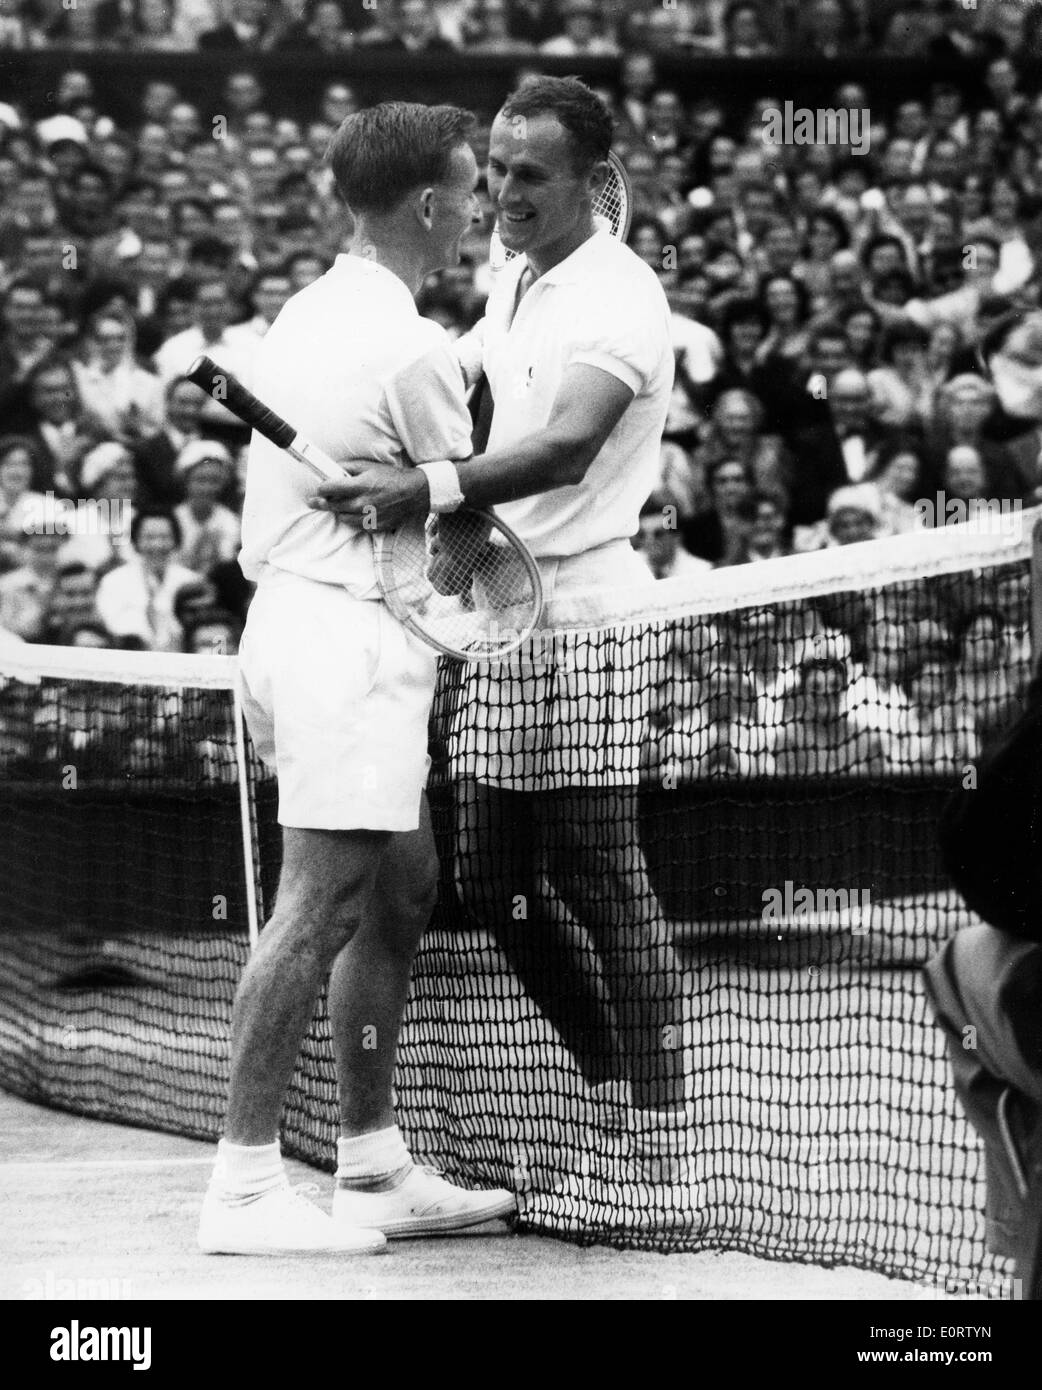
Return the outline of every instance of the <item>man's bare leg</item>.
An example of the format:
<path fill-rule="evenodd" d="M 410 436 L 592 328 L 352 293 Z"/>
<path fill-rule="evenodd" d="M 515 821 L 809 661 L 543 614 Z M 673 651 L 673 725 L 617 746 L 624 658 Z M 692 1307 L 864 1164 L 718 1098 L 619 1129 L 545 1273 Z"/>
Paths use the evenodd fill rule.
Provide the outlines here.
<path fill-rule="evenodd" d="M 376 1227 L 389 1238 L 451 1234 L 514 1213 L 514 1195 L 504 1190 L 468 1191 L 415 1164 L 396 1122 L 392 1102 L 392 1086 L 399 1034 L 408 993 L 412 962 L 436 901 L 437 861 L 427 799 L 423 796 L 418 830 L 393 836 L 382 858 L 379 881 L 363 925 L 336 961 L 330 985 L 329 1008 L 337 1058 L 342 1121 L 333 1216 L 355 1227 Z"/>
<path fill-rule="evenodd" d="M 284 855 L 276 908 L 248 964 L 236 996 L 233 1018 L 232 1059 L 226 1127 L 200 1218 L 198 1245 L 206 1253 L 265 1254 L 301 1251 L 372 1254 L 387 1246 L 381 1233 L 336 1221 L 292 1190 L 283 1167 L 278 1138 L 280 1117 L 300 1047 L 333 961 L 362 924 L 389 836 L 385 832 L 288 829 L 283 830 Z"/>
<path fill-rule="evenodd" d="M 235 1145 L 268 1145 L 277 1139 L 282 1109 L 304 1037 L 332 964 L 362 924 L 390 835 L 386 832 L 283 829 L 283 860 L 275 909 L 249 961 L 237 991 L 233 1015 L 231 1072 L 225 1138 Z"/>
<path fill-rule="evenodd" d="M 418 830 L 391 835 L 382 859 L 378 890 L 372 895 L 364 923 L 337 958 L 330 981 L 328 1005 L 338 1069 L 342 1136 L 351 1137 L 393 1126 L 392 1085 L 399 1034 L 409 988 L 412 963 L 434 907 L 437 891 L 437 862 L 428 804 L 424 795 Z"/>

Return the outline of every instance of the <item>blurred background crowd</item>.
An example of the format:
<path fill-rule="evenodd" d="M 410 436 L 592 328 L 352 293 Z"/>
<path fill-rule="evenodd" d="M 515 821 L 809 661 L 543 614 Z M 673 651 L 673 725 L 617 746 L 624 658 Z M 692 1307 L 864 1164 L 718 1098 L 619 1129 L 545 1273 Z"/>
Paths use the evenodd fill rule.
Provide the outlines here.
<path fill-rule="evenodd" d="M 471 106 L 467 77 L 489 55 L 510 59 L 497 100 L 527 71 L 584 72 L 616 114 L 616 146 L 633 182 L 631 246 L 658 274 L 672 309 L 677 373 L 658 486 L 634 539 L 655 577 L 673 577 L 941 525 L 978 500 L 1009 509 L 1042 501 L 1042 412 L 1007 415 L 982 367 L 980 344 L 1016 311 L 1038 305 L 1042 272 L 1042 5 L 1019 0 L 763 0 L 635 0 L 82 0 L 66 9 L 34 0 L 0 3 L 0 72 L 34 53 L 62 56 L 53 89 L 0 104 L 0 627 L 28 642 L 233 653 L 251 596 L 236 563 L 247 438 L 231 416 L 182 377 L 203 348 L 248 380 L 255 348 L 289 295 L 322 275 L 351 236 L 322 155 L 343 117 L 383 93 L 365 79 L 358 54 L 401 54 L 401 67 L 463 54 L 442 84 L 449 98 Z M 813 625 L 837 637 L 825 654 L 793 652 L 787 678 L 806 706 L 851 705 L 850 686 L 892 647 L 886 678 L 910 710 L 960 702 L 961 753 L 980 708 L 966 703 L 989 663 L 1021 671 L 1028 597 L 951 593 L 924 611 Z M 834 64 L 827 106 L 863 113 L 865 141 L 771 144 L 764 114 L 806 104 L 788 63 L 796 56 Z M 460 265 L 431 279 L 419 307 L 457 336 L 479 319 L 488 290 L 487 247 L 494 216 L 487 201 Z M 206 100 L 152 74 L 115 102 L 87 59 L 123 52 L 213 54 Z M 807 770 L 807 758 L 748 738 L 721 740 L 696 730 L 678 757 L 695 767 L 703 757 L 739 772 Z M 883 54 L 921 65 L 913 96 L 845 74 L 847 58 Z M 930 756 L 911 715 L 881 750 L 869 739 L 854 770 Z M 342 54 L 351 77 L 306 76 L 312 95 L 252 56 L 284 53 L 307 63 Z M 684 74 L 679 56 L 743 63 L 724 96 Z M 716 633 L 729 710 L 752 678 Z M 785 701 L 763 702 L 779 668 L 743 700 L 766 729 Z M 62 533 L 62 501 L 98 503 L 90 525 Z M 494 107 L 479 110 L 475 148 L 481 163 Z M 658 717 L 664 739 L 686 717 L 682 702 Z"/>

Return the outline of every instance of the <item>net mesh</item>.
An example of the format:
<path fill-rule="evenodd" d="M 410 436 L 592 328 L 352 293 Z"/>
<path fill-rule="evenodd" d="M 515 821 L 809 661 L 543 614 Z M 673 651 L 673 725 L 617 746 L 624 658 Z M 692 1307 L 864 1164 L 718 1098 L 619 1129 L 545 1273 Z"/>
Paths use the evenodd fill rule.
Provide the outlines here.
<path fill-rule="evenodd" d="M 934 839 L 938 811 L 990 732 L 1015 708 L 1029 674 L 1030 545 L 1026 513 L 1017 532 L 997 538 L 952 531 L 662 583 L 629 596 L 557 595 L 531 647 L 492 667 L 443 662 L 433 710 L 430 795 L 440 856 L 440 901 L 415 966 L 396 1079 L 398 1114 L 414 1154 L 468 1185 L 496 1182 L 517 1190 L 523 1228 L 575 1239 L 666 1250 L 728 1248 L 771 1257 L 856 1266 L 931 1283 L 980 1281 L 1008 1272 L 983 1246 L 983 1156 L 958 1107 L 917 968 L 969 916 L 944 880 Z M 279 861 L 275 787 L 239 739 L 231 662 L 25 647 L 0 659 L 6 870 L 0 934 L 0 1085 L 31 1098 L 95 1116 L 212 1138 L 221 1126 L 233 992 L 248 953 L 249 895 L 270 903 Z M 329 1169 L 338 1123 L 332 1044 L 323 1001 L 307 1039 L 284 1114 L 284 1148 Z"/>

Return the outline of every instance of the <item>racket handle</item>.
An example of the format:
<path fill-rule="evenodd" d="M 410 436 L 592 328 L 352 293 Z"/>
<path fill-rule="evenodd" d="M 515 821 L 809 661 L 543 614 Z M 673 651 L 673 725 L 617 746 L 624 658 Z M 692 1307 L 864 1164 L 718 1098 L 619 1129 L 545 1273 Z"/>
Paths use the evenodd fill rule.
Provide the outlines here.
<path fill-rule="evenodd" d="M 288 449 L 297 434 L 292 426 L 257 398 L 230 372 L 222 368 L 208 356 L 200 355 L 189 368 L 185 375 L 227 408 L 241 420 L 281 449 Z"/>

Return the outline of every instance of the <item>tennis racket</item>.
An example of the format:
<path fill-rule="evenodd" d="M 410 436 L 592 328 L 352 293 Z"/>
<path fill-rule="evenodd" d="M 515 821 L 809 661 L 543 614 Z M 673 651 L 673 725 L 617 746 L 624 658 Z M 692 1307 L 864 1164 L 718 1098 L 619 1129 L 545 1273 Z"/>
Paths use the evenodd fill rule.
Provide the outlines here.
<path fill-rule="evenodd" d="M 594 221 L 618 240 L 624 241 L 628 233 L 632 212 L 632 199 L 629 179 L 621 162 L 614 152 L 608 152 L 609 172 L 604 187 L 593 203 Z M 489 247 L 489 266 L 494 271 L 500 270 L 519 253 L 507 249 L 500 238 L 497 227 L 492 230 Z"/>
<path fill-rule="evenodd" d="M 526 546 L 493 511 L 461 508 L 458 512 L 408 521 L 392 532 L 371 532 L 377 584 L 390 610 L 413 633 L 439 652 L 467 661 L 494 661 L 520 648 L 536 629 L 542 610 L 542 587 L 538 566 Z M 345 470 L 245 387 L 233 374 L 204 354 L 191 365 L 186 376 L 233 412 L 239 419 L 326 481 L 344 479 Z"/>

